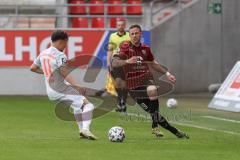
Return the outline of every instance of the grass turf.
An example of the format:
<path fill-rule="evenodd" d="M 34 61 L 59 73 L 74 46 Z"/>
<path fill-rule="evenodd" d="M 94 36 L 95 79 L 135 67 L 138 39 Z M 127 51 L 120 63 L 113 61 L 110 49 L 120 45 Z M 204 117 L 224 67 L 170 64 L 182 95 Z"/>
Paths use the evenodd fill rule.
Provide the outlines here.
<path fill-rule="evenodd" d="M 166 160 L 196 160 L 200 159 L 219 160 L 235 160 L 240 158 L 239 149 L 240 151 L 240 128 L 239 123 L 210 119 L 202 116 L 213 116 L 225 118 L 231 118 L 239 122 L 240 118 L 238 113 L 234 113 L 208 109 L 206 105 L 210 102 L 210 97 L 195 97 L 181 96 L 177 97 L 179 104 L 177 109 L 172 110 L 165 107 L 165 97 L 161 102 L 161 112 L 166 115 L 173 125 L 190 134 L 190 140 L 180 140 L 165 130 L 161 129 L 164 133 L 165 137 L 161 139 L 155 138 L 151 133 L 151 122 L 146 119 L 130 117 L 113 112 L 93 120 L 92 130 L 100 139 L 96 141 L 83 140 L 78 138 L 78 130 L 75 122 L 67 122 L 57 119 L 54 113 L 54 103 L 50 102 L 46 97 L 31 97 L 17 96 L 15 97 L 0 97 L 0 160 L 17 160 L 21 159 L 28 160 L 76 160 L 84 159 L 91 160 L 100 160 L 117 159 L 132 160 L 132 159 L 143 160 L 159 159 Z M 122 125 L 126 133 L 126 140 L 122 143 L 110 143 L 107 138 L 107 133 L 110 128 L 116 125 Z M 129 111 L 135 113 L 145 113 L 134 107 L 128 107 Z M 200 129 L 193 126 L 205 127 L 207 129 Z M 175 117 L 180 115 L 185 115 L 180 119 Z M 181 126 L 175 123 L 181 122 Z"/>

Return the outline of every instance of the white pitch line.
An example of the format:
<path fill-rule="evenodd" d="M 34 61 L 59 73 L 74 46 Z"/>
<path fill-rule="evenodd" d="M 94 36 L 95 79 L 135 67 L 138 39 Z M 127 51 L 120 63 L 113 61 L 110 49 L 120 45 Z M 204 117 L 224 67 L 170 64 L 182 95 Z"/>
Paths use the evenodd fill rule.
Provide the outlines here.
<path fill-rule="evenodd" d="M 178 125 L 180 125 L 190 127 L 201 129 L 209 130 L 210 131 L 216 131 L 225 133 L 235 135 L 239 135 L 240 137 L 240 133 L 234 132 L 232 131 L 220 130 L 212 128 L 205 127 L 196 125 L 189 124 L 176 122 L 171 122 Z"/>
<path fill-rule="evenodd" d="M 32 136 L 26 137 L 11 137 L 3 136 L 5 137 L 1 136 L 0 135 L 0 139 L 18 139 L 25 140 L 29 139 L 42 140 L 71 140 L 76 138 L 68 137 L 43 137 L 45 138 L 39 137 L 30 137 Z"/>
<path fill-rule="evenodd" d="M 195 128 L 207 130 L 212 131 L 216 131 L 228 134 L 236 135 L 240 136 L 240 133 L 234 132 L 233 131 L 221 130 L 216 129 L 202 126 L 189 124 L 183 123 L 178 122 L 170 121 L 172 123 L 178 125 L 190 127 Z M 128 113 L 126 114 L 128 115 L 135 116 L 139 116 L 145 118 L 147 117 L 145 116 L 140 114 Z"/>
<path fill-rule="evenodd" d="M 224 121 L 236 123 L 240 123 L 240 121 L 229 119 L 222 118 L 213 116 L 200 116 L 202 117 L 212 119 Z"/>

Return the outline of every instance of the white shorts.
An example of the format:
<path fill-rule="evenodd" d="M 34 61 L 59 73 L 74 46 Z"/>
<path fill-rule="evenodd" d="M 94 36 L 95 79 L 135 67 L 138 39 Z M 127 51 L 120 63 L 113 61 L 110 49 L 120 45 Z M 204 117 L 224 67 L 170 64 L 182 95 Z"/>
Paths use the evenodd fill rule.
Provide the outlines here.
<path fill-rule="evenodd" d="M 80 112 L 81 114 L 82 110 L 82 106 L 84 102 L 84 101 L 86 98 L 84 96 L 80 95 L 65 95 L 65 96 L 59 99 L 59 101 L 66 101 L 70 102 L 68 101 L 72 102 L 71 105 L 71 107 L 74 111 L 74 113 L 78 112 L 78 113 Z"/>

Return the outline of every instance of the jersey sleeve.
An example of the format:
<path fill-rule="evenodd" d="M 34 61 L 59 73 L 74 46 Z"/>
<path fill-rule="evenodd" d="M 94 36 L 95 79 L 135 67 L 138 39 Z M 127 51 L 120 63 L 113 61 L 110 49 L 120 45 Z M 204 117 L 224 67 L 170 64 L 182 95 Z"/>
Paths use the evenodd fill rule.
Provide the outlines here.
<path fill-rule="evenodd" d="M 40 56 L 38 56 L 34 61 L 33 63 L 39 67 L 41 67 L 41 65 Z"/>
<path fill-rule="evenodd" d="M 112 43 L 113 43 L 113 38 L 112 33 L 109 38 L 109 44 Z"/>
<path fill-rule="evenodd" d="M 63 54 L 59 55 L 56 59 L 58 68 L 59 67 L 68 65 L 67 64 L 67 58 L 65 54 Z"/>
<path fill-rule="evenodd" d="M 151 51 L 150 46 L 147 51 L 148 52 L 147 55 L 147 61 L 153 61 L 154 59 L 154 57 Z"/>
<path fill-rule="evenodd" d="M 114 41 L 113 34 L 111 34 L 109 40 L 108 46 L 109 50 L 113 51 L 114 50 L 117 48 L 116 42 L 115 44 Z"/>

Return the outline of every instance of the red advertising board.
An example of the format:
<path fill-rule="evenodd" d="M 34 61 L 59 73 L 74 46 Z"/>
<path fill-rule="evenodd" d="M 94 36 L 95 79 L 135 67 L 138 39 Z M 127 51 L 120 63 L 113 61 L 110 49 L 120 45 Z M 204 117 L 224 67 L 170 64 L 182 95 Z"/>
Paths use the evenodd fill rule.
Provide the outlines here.
<path fill-rule="evenodd" d="M 235 89 L 239 89 L 240 87 L 240 74 L 239 74 L 234 81 L 231 86 L 231 88 Z"/>
<path fill-rule="evenodd" d="M 25 30 L 21 31 L 7 30 L 2 30 L 0 33 L 0 67 L 7 66 L 27 66 L 31 65 L 33 61 L 41 51 L 45 49 L 50 46 L 50 36 L 53 31 L 49 31 L 31 30 L 32 31 Z M 70 35 L 68 43 L 68 47 L 64 50 L 69 59 L 73 58 L 78 55 L 85 54 L 94 55 L 104 34 L 104 31 L 67 31 Z"/>

